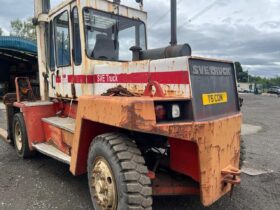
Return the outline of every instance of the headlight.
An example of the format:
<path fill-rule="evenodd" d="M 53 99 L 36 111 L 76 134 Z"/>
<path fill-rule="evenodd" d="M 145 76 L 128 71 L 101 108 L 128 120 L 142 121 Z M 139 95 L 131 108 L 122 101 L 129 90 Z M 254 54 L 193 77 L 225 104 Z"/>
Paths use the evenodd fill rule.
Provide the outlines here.
<path fill-rule="evenodd" d="M 172 118 L 177 119 L 175 118 L 180 118 L 181 117 L 181 113 L 180 106 L 177 104 L 173 104 L 172 107 Z"/>

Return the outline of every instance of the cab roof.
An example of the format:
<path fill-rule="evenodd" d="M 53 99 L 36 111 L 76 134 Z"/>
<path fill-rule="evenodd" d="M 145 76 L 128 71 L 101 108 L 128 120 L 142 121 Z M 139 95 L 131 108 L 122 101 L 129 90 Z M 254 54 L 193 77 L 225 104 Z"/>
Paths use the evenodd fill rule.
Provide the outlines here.
<path fill-rule="evenodd" d="M 54 8 L 51 9 L 49 13 L 50 16 L 56 13 L 60 10 L 64 8 L 68 5 L 73 3 L 77 5 L 78 7 L 82 8 L 89 7 L 98 10 L 111 13 L 118 14 L 122 16 L 134 19 L 139 19 L 143 21 L 144 22 L 146 22 L 147 18 L 147 12 L 144 11 L 140 9 L 138 9 L 123 5 L 120 5 L 118 9 L 116 4 L 111 1 L 107 0 L 64 0 L 63 2 Z"/>

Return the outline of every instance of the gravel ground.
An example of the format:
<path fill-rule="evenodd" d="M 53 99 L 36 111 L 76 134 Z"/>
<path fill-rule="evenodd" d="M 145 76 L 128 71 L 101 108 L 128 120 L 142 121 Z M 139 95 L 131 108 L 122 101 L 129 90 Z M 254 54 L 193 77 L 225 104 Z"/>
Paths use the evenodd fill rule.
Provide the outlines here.
<path fill-rule="evenodd" d="M 242 173 L 242 185 L 235 188 L 234 194 L 231 200 L 227 195 L 209 208 L 203 208 L 200 204 L 199 197 L 168 197 L 154 198 L 154 210 L 169 210 L 208 209 L 212 210 L 219 209 L 226 209 L 230 210 L 243 209 L 262 209 L 276 210 L 280 209 L 280 141 L 280 98 L 265 96 L 243 95 L 244 101 L 244 105 L 243 110 L 245 123 L 262 126 L 262 130 L 256 134 L 245 136 L 244 137 L 247 148 L 247 161 L 244 167 L 248 168 L 268 172 L 258 176 L 249 176 Z M 44 156 L 37 156 L 36 158 L 28 160 L 22 160 L 17 157 L 12 147 L 0 141 L 0 209 L 7 210 L 24 210 L 55 209 L 64 210 L 92 209 L 87 184 L 87 180 L 86 176 L 74 177 L 70 174 L 67 166 L 49 158 Z M 0 127 L 5 126 L 4 121 L 3 113 L 0 109 Z"/>
<path fill-rule="evenodd" d="M 2 102 L 0 100 L 0 128 L 6 129 L 7 125 L 6 127 L 6 114 L 4 113 L 6 113 L 4 109 L 5 108 Z"/>

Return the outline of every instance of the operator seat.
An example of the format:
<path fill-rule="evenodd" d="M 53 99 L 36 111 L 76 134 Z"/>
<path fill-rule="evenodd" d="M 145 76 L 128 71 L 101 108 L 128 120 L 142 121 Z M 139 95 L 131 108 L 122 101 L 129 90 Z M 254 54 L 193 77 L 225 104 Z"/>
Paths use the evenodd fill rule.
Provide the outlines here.
<path fill-rule="evenodd" d="M 97 59 L 112 60 L 118 60 L 119 54 L 119 42 L 117 41 L 112 40 L 111 38 L 106 35 L 102 34 L 98 34 L 96 37 L 96 43 L 93 52 L 93 57 Z"/>

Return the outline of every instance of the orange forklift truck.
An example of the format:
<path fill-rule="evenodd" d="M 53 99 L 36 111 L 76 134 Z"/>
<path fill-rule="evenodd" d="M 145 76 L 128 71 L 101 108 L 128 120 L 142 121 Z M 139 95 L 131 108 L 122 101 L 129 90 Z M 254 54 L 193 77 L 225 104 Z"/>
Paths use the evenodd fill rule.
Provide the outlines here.
<path fill-rule="evenodd" d="M 68 0 L 51 10 L 49 0 L 35 0 L 35 17 L 33 21 L 36 26 L 41 99 L 35 98 L 28 78 L 16 78 L 16 93 L 7 94 L 4 99 L 7 108 L 8 128 L 8 138 L 15 148 L 17 155 L 23 158 L 27 158 L 39 152 L 69 165 L 71 173 L 76 176 L 87 173 L 90 192 L 94 209 L 99 210 L 137 210 L 152 209 L 152 196 L 160 196 L 199 195 L 204 206 L 209 206 L 233 189 L 235 185 L 240 183 L 240 154 L 241 116 L 237 90 L 235 68 L 232 62 L 193 56 L 189 44 L 178 45 L 176 35 L 176 0 L 171 0 L 171 42 L 169 46 L 158 49 L 147 49 L 147 39 L 146 28 L 147 14 L 143 9 L 143 0 L 136 0 L 140 5 L 139 9 L 123 6 L 119 0 Z"/>

